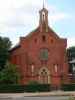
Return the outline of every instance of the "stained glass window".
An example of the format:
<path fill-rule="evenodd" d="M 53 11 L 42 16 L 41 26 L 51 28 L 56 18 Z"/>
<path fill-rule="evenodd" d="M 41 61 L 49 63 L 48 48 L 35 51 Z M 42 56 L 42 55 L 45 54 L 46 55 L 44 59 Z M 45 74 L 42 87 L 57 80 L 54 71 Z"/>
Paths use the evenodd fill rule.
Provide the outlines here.
<path fill-rule="evenodd" d="M 43 60 L 48 60 L 48 49 L 41 49 L 40 54 L 40 59 Z"/>

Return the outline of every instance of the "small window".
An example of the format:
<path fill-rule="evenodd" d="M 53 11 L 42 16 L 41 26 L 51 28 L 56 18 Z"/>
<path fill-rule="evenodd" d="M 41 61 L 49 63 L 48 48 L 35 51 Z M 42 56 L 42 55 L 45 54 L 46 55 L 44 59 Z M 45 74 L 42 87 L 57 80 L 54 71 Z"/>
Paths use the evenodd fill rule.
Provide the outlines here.
<path fill-rule="evenodd" d="M 53 43 L 53 39 L 51 39 L 51 43 Z"/>
<path fill-rule="evenodd" d="M 45 12 L 42 12 L 42 21 L 45 21 Z"/>
<path fill-rule="evenodd" d="M 58 70 L 58 64 L 54 64 L 54 69 L 56 73 Z"/>
<path fill-rule="evenodd" d="M 46 40 L 46 38 L 44 34 L 42 37 L 42 41 L 45 42 Z"/>
<path fill-rule="evenodd" d="M 36 44 L 37 40 L 37 39 L 34 40 Z"/>

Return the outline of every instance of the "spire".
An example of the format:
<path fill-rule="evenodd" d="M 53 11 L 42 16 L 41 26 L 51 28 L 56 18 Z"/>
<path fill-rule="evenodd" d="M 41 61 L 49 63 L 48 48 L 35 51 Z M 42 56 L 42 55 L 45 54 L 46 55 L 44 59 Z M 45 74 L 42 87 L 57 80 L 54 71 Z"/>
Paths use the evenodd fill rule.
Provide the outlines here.
<path fill-rule="evenodd" d="M 43 0 L 43 8 L 39 11 L 40 17 L 39 23 L 40 29 L 41 32 L 45 31 L 48 32 L 48 10 L 44 7 L 45 1 L 46 0 Z"/>
<path fill-rule="evenodd" d="M 44 0 L 43 1 L 43 9 L 44 7 Z"/>

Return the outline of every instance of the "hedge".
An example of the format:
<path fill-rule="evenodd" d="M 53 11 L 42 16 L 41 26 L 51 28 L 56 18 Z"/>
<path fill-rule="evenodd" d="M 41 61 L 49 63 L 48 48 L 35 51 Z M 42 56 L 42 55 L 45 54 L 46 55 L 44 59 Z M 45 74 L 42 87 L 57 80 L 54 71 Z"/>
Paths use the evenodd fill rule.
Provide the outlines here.
<path fill-rule="evenodd" d="M 0 93 L 17 93 L 30 92 L 46 92 L 51 91 L 51 85 L 45 84 L 38 84 L 32 85 L 34 84 L 23 85 L 13 84 L 15 85 L 7 84 L 8 85 L 4 84 L 0 84 Z M 61 85 L 61 90 L 68 91 L 75 91 L 75 84 L 65 84 Z"/>
<path fill-rule="evenodd" d="M 17 84 L 13 85 L 7 84 L 9 85 L 0 85 L 0 93 L 17 93 L 30 92 L 45 92 L 50 91 L 50 85 L 46 84 L 42 84 L 34 85 L 15 85 Z"/>
<path fill-rule="evenodd" d="M 8 85 L 4 84 L 6 85 L 2 84 L 4 85 L 0 85 L 0 93 L 18 93 L 16 92 L 20 93 L 18 92 L 24 92 L 24 89 L 25 87 L 21 85 L 14 85 L 6 84 Z"/>
<path fill-rule="evenodd" d="M 62 84 L 61 89 L 61 90 L 68 91 L 75 91 L 75 84 Z"/>
<path fill-rule="evenodd" d="M 46 92 L 50 91 L 50 85 L 46 84 L 37 84 L 33 85 L 27 85 L 26 88 L 26 92 Z"/>

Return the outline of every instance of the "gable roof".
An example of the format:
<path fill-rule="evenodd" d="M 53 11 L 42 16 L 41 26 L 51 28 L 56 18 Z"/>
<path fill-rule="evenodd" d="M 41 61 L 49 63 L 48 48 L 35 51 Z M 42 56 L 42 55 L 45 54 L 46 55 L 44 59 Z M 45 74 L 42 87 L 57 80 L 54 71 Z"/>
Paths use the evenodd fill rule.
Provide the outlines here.
<path fill-rule="evenodd" d="M 13 47 L 8 51 L 11 52 L 17 49 L 18 48 L 20 48 L 20 44 L 17 44 L 17 45 Z"/>
<path fill-rule="evenodd" d="M 41 33 L 39 34 L 44 33 L 46 32 L 45 31 L 41 32 L 40 31 L 40 27 L 39 25 L 36 29 L 31 32 L 25 37 L 23 38 L 28 38 L 32 36 L 33 35 Z M 48 32 L 45 33 L 49 33 L 50 35 L 51 36 L 57 39 L 58 38 L 60 37 L 55 33 L 53 29 L 48 26 Z M 46 27 L 43 27 L 43 29 L 44 31 Z"/>

